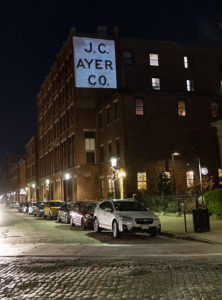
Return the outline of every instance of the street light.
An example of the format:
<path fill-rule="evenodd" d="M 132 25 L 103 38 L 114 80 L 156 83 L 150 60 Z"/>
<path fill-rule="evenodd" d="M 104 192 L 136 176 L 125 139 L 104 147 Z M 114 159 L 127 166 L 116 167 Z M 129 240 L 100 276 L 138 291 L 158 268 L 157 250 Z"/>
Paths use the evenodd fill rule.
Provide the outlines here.
<path fill-rule="evenodd" d="M 174 156 L 180 156 L 181 154 L 177 152 L 175 152 L 171 154 L 172 161 L 172 165 L 173 179 L 173 185 L 174 193 L 175 197 L 177 197 L 178 213 L 180 211 L 180 207 L 179 198 L 177 196 L 176 184 L 175 171 L 175 165 Z"/>
<path fill-rule="evenodd" d="M 177 152 L 175 152 L 171 154 L 172 164 L 173 178 L 174 193 L 176 196 L 177 191 L 176 190 L 176 186 L 175 171 L 175 165 L 174 156 L 180 156 L 181 154 Z"/>
<path fill-rule="evenodd" d="M 110 161 L 111 163 L 111 168 L 113 176 L 114 183 L 115 195 L 116 199 L 118 199 L 118 191 L 117 182 L 118 176 L 116 168 L 117 166 L 117 158 L 115 157 L 111 157 Z"/>
<path fill-rule="evenodd" d="M 203 186 L 202 175 L 207 175 L 208 173 L 208 169 L 205 167 L 201 167 L 200 159 L 198 155 L 196 155 L 198 162 L 199 175 L 200 183 L 200 189 L 201 197 L 202 205 L 204 204 L 203 195 Z"/>
<path fill-rule="evenodd" d="M 65 197 L 66 195 L 65 199 L 67 199 L 64 201 L 68 202 L 69 200 L 68 186 L 68 182 L 70 178 L 70 174 L 69 173 L 65 173 L 66 187 L 66 193 Z"/>

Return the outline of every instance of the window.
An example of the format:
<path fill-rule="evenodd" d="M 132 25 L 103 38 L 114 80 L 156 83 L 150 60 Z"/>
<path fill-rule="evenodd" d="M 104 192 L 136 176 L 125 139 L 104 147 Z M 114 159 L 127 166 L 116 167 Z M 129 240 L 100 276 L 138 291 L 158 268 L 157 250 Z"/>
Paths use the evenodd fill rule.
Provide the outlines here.
<path fill-rule="evenodd" d="M 98 127 L 101 128 L 103 127 L 103 116 L 101 111 L 98 115 Z"/>
<path fill-rule="evenodd" d="M 128 65 L 134 64 L 133 63 L 133 53 L 129 51 L 124 51 L 123 54 L 123 64 Z"/>
<path fill-rule="evenodd" d="M 220 82 L 220 90 L 222 94 L 222 79 Z"/>
<path fill-rule="evenodd" d="M 142 98 L 136 98 L 135 101 L 135 109 L 136 115 L 144 115 L 144 102 Z"/>
<path fill-rule="evenodd" d="M 159 66 L 159 59 L 158 54 L 156 54 L 150 53 L 149 56 L 149 60 L 150 66 Z"/>
<path fill-rule="evenodd" d="M 120 155 L 120 139 L 116 139 L 116 155 L 119 159 Z"/>
<path fill-rule="evenodd" d="M 118 108 L 119 104 L 118 106 L 118 101 L 115 101 L 114 104 L 114 119 L 117 120 L 118 118 Z"/>
<path fill-rule="evenodd" d="M 187 56 L 184 56 L 183 60 L 184 58 L 184 68 L 187 68 L 185 69 L 190 68 L 190 65 L 189 60 Z"/>
<path fill-rule="evenodd" d="M 114 180 L 110 178 L 108 180 L 108 192 L 114 196 L 115 192 L 115 189 Z"/>
<path fill-rule="evenodd" d="M 218 170 L 219 184 L 222 185 L 222 170 L 220 167 Z"/>
<path fill-rule="evenodd" d="M 112 156 L 112 142 L 108 142 L 108 154 L 110 160 Z"/>
<path fill-rule="evenodd" d="M 147 189 L 147 179 L 146 172 L 138 172 L 137 175 L 137 188 L 138 190 Z"/>
<path fill-rule="evenodd" d="M 152 89 L 156 90 L 160 90 L 160 79 L 158 78 L 152 78 Z"/>
<path fill-rule="evenodd" d="M 95 162 L 95 133 L 93 132 L 85 132 L 85 145 L 86 159 L 86 163 L 89 164 L 94 164 Z"/>
<path fill-rule="evenodd" d="M 194 85 L 194 80 L 186 80 L 186 90 L 190 92 L 190 91 L 194 91 L 195 90 Z"/>
<path fill-rule="evenodd" d="M 109 124 L 110 122 L 110 107 L 107 107 L 106 112 L 106 123 Z"/>
<path fill-rule="evenodd" d="M 182 100 L 178 100 L 178 115 L 181 116 L 186 116 L 186 102 Z"/>
<path fill-rule="evenodd" d="M 100 162 L 103 163 L 104 163 L 104 145 L 100 145 Z"/>
<path fill-rule="evenodd" d="M 213 118 L 217 118 L 218 116 L 218 103 L 216 102 L 211 102 L 211 117 Z"/>
<path fill-rule="evenodd" d="M 187 171 L 186 174 L 187 188 L 189 188 L 193 187 L 194 183 L 194 172 L 192 171 Z"/>

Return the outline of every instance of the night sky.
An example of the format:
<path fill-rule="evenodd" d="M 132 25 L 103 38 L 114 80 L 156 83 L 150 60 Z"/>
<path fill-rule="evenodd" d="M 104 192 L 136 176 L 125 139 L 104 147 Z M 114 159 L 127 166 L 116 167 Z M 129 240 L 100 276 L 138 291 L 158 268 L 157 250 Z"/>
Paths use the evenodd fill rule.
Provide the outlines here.
<path fill-rule="evenodd" d="M 0 75 L 1 79 L 0 92 L 1 105 L 0 114 L 0 161 L 7 153 L 18 154 L 24 154 L 26 144 L 36 132 L 37 117 L 36 104 L 36 98 L 45 77 L 49 72 L 62 45 L 68 36 L 70 27 L 76 27 L 79 32 L 95 32 L 98 25 L 107 25 L 110 30 L 114 26 L 119 26 L 121 36 L 140 37 L 157 40 L 167 40 L 189 45 L 212 47 L 222 47 L 222 1 L 201 1 L 197 0 L 189 1 L 149 1 L 129 1 L 122 0 L 116 1 L 94 0 L 64 1 L 37 1 L 33 0 L 25 1 L 7 0 L 1 3 L 0 16 L 1 47 L 0 45 L 1 62 Z"/>

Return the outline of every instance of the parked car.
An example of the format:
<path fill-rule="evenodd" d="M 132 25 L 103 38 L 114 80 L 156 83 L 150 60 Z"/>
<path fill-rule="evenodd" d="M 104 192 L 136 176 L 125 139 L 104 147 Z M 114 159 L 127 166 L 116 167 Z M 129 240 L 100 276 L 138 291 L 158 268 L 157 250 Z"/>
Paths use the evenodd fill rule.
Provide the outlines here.
<path fill-rule="evenodd" d="M 118 238 L 121 232 L 147 232 L 152 236 L 156 236 L 161 230 L 161 226 L 159 218 L 152 212 L 144 207 L 140 202 L 132 200 L 107 200 L 100 203 L 95 210 L 94 215 L 94 231 L 99 232 L 103 229 L 113 230 L 113 237 Z"/>
<path fill-rule="evenodd" d="M 70 209 L 70 223 L 72 226 L 76 225 L 80 225 L 82 229 L 89 228 L 93 228 L 93 217 L 94 211 L 97 206 L 99 202 L 91 201 L 79 201 L 74 204 L 73 208 Z"/>
<path fill-rule="evenodd" d="M 36 206 L 34 208 L 33 212 L 33 216 L 37 217 L 35 216 L 41 217 L 43 216 L 43 212 L 45 203 L 43 202 L 37 202 Z"/>
<path fill-rule="evenodd" d="M 9 208 L 12 208 L 10 209 L 14 208 L 18 209 L 19 205 L 20 204 L 16 201 L 10 201 L 9 206 Z"/>
<path fill-rule="evenodd" d="M 30 204 L 28 208 L 28 212 L 30 215 L 33 214 L 34 208 L 36 207 L 37 203 L 38 202 L 30 202 Z"/>
<path fill-rule="evenodd" d="M 63 203 L 58 212 L 57 219 L 58 222 L 64 221 L 67 225 L 70 221 L 70 219 L 69 212 L 70 214 L 70 209 L 73 207 L 74 203 L 66 202 L 67 203 Z"/>
<path fill-rule="evenodd" d="M 50 220 L 53 218 L 57 218 L 57 215 L 59 210 L 61 206 L 64 202 L 63 201 L 59 201 L 51 200 L 53 201 L 49 201 L 45 203 L 43 211 L 43 217 L 46 218 L 48 217 L 49 221 Z"/>
<path fill-rule="evenodd" d="M 26 202 L 23 204 L 22 211 L 24 213 L 28 213 L 29 208 L 30 204 L 30 202 Z"/>
<path fill-rule="evenodd" d="M 23 211 L 23 207 L 25 203 L 26 202 L 20 202 L 18 208 L 18 212 L 22 213 Z"/>

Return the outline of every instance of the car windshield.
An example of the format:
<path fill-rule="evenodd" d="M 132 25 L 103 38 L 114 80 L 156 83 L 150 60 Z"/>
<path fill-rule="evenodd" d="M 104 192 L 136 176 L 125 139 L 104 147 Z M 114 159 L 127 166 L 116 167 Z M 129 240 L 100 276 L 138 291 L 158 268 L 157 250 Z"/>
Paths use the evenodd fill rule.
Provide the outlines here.
<path fill-rule="evenodd" d="M 147 211 L 147 210 L 142 204 L 138 202 L 128 201 L 117 201 L 113 202 L 114 204 L 115 210 L 120 211 Z"/>
<path fill-rule="evenodd" d="M 62 202 L 50 202 L 48 205 L 52 207 L 59 207 L 64 203 Z"/>
<path fill-rule="evenodd" d="M 81 209 L 84 210 L 95 210 L 95 209 L 97 205 L 97 203 L 81 203 L 80 206 Z"/>

